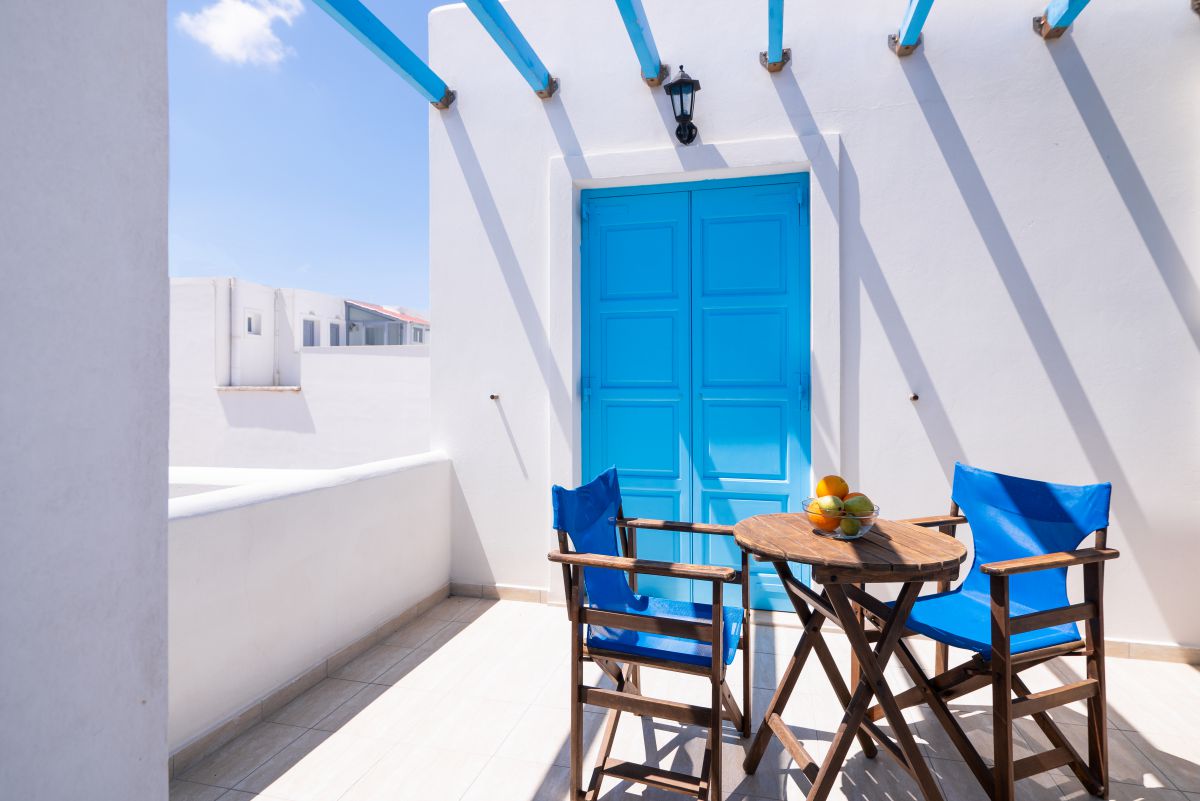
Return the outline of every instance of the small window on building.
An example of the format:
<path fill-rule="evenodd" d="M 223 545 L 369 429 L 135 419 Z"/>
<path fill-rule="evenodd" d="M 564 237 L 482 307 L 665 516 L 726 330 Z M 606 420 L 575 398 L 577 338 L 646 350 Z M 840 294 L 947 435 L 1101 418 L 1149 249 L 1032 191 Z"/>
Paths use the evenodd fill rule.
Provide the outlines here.
<path fill-rule="evenodd" d="M 420 328 L 414 327 L 412 331 L 412 335 L 413 343 L 420 344 L 424 342 L 424 329 Z"/>
<path fill-rule="evenodd" d="M 262 314 L 258 312 L 246 312 L 246 333 L 252 335 L 261 335 Z"/>
<path fill-rule="evenodd" d="M 340 346 L 340 325 L 336 323 L 330 323 L 329 328 L 329 346 Z"/>
<path fill-rule="evenodd" d="M 319 346 L 319 331 L 316 320 L 303 320 L 303 346 L 308 347 L 314 347 Z"/>
<path fill-rule="evenodd" d="M 403 344 L 403 324 L 399 323 L 387 323 L 386 339 L 387 345 L 398 345 Z"/>
<path fill-rule="evenodd" d="M 383 324 L 367 324 L 365 327 L 365 344 L 370 345 L 380 345 L 384 344 L 384 337 L 385 333 Z"/>

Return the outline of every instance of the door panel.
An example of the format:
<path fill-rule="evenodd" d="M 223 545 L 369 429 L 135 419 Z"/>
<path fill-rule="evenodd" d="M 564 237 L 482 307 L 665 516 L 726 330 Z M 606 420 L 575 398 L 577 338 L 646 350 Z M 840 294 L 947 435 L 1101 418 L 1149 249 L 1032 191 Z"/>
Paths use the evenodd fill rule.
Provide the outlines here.
<path fill-rule="evenodd" d="M 620 472 L 626 515 L 731 524 L 756 514 L 795 511 L 808 490 L 810 433 L 806 398 L 809 369 L 809 283 L 807 175 L 775 183 L 750 178 L 749 185 L 700 190 L 696 184 L 649 190 L 585 192 L 582 286 L 583 462 L 585 480 L 614 464 Z M 639 555 L 651 559 L 740 566 L 740 554 L 732 538 L 642 531 L 638 539 Z M 752 604 L 759 608 L 791 608 L 771 568 L 752 561 Z M 638 590 L 676 599 L 708 600 L 709 584 L 642 576 Z M 740 604 L 738 587 L 726 588 L 726 601 Z"/>
<path fill-rule="evenodd" d="M 677 520 L 691 515 L 690 419 L 689 306 L 688 193 L 679 192 L 585 200 L 583 271 L 584 437 L 584 477 L 588 480 L 614 464 L 619 470 L 626 515 Z M 649 559 L 686 562 L 692 560 L 691 539 L 666 532 L 639 532 L 638 554 Z M 662 596 L 687 600 L 692 592 L 688 582 L 668 578 L 640 576 L 638 589 Z"/>
<path fill-rule="evenodd" d="M 809 353 L 808 328 L 808 277 L 806 185 L 793 183 L 693 191 L 691 209 L 692 264 L 693 436 L 693 519 L 729 525 L 756 513 L 797 511 L 804 497 L 809 474 L 806 397 Z M 771 566 L 752 561 L 752 605 L 759 608 L 789 608 Z M 704 535 L 695 535 L 693 550 L 715 564 L 738 564 L 737 546 Z"/>

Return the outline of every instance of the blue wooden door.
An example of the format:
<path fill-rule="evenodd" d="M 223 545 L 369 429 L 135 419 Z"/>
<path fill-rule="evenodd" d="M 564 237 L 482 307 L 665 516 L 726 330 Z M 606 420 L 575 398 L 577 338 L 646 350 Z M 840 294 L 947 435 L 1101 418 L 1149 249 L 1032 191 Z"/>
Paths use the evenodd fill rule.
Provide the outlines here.
<path fill-rule="evenodd" d="M 691 513 L 691 428 L 689 338 L 689 195 L 684 192 L 587 199 L 586 203 L 583 268 L 583 416 L 585 481 L 612 465 L 618 465 L 625 514 L 660 519 L 686 519 Z M 638 539 L 638 553 L 644 558 L 685 563 L 693 559 L 691 539 L 668 533 L 648 533 Z M 657 595 L 682 599 L 691 598 L 690 581 L 645 576 L 639 578 L 639 589 Z"/>
<path fill-rule="evenodd" d="M 797 510 L 808 488 L 810 435 L 808 407 L 809 289 L 807 175 L 768 179 L 584 192 L 582 295 L 583 469 L 585 480 L 614 464 L 619 470 L 627 515 L 731 524 L 754 514 Z M 639 536 L 639 555 L 652 559 L 740 564 L 737 546 L 728 538 L 644 532 Z M 752 604 L 758 608 L 790 609 L 773 571 L 753 563 Z M 643 576 L 640 590 L 679 599 L 708 600 L 708 586 Z M 739 602 L 736 588 L 728 589 L 727 600 Z"/>
<path fill-rule="evenodd" d="M 731 525 L 752 515 L 799 510 L 808 488 L 809 466 L 808 446 L 809 296 L 807 214 L 807 182 L 710 189 L 691 193 L 692 280 L 691 315 L 693 458 L 692 520 Z M 751 602 L 755 608 L 788 609 L 792 608 L 772 567 L 751 560 Z M 740 566 L 740 551 L 729 536 L 694 535 L 692 553 L 703 563 Z M 738 587 L 726 587 L 727 601 L 738 602 Z M 709 589 L 697 583 L 696 593 L 708 599 Z"/>

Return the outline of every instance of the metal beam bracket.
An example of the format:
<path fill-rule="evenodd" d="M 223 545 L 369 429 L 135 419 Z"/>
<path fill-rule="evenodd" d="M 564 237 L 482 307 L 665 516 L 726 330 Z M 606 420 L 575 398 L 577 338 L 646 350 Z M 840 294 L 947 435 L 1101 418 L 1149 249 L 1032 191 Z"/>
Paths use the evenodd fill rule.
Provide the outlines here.
<path fill-rule="evenodd" d="M 669 76 L 669 67 L 664 64 L 660 64 L 658 75 L 654 77 L 643 77 L 644 82 L 651 87 L 659 87 L 666 81 Z M 1200 0 L 1196 0 L 1199 4 Z"/>
<path fill-rule="evenodd" d="M 901 57 L 910 55 L 920 47 L 923 41 L 923 33 L 917 36 L 917 40 L 914 44 L 908 45 L 902 45 L 898 34 L 889 34 L 888 39 L 888 45 L 890 49 L 894 51 L 896 55 Z"/>
<path fill-rule="evenodd" d="M 792 53 L 791 48 L 783 48 L 782 53 L 782 57 L 779 61 L 775 62 L 770 61 L 768 51 L 761 51 L 759 57 L 760 64 L 769 72 L 774 73 L 779 72 L 791 61 Z"/>
<path fill-rule="evenodd" d="M 1032 20 L 1034 32 L 1044 39 L 1048 40 L 1061 37 L 1066 32 L 1067 27 L 1050 28 L 1045 15 L 1034 16 Z"/>

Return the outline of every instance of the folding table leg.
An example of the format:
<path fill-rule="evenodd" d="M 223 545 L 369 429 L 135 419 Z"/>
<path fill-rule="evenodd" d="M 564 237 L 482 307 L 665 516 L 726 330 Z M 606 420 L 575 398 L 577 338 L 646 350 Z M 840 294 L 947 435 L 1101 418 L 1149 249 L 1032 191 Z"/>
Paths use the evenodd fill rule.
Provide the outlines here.
<path fill-rule="evenodd" d="M 823 636 L 814 638 L 813 648 L 825 671 L 829 682 L 843 709 L 849 705 L 851 695 L 831 652 Z M 775 564 L 785 591 L 802 622 L 806 627 L 813 617 L 824 619 L 824 614 L 810 607 L 802 593 L 802 585 L 796 580 L 787 562 Z M 872 759 L 878 754 L 873 740 L 864 732 L 859 730 L 858 739 L 866 757 Z M 852 654 L 851 676 L 857 674 L 856 659 Z M 825 604 L 828 609 L 828 596 L 824 595 Z M 858 682 L 856 677 L 852 682 L 856 687 Z"/>
<path fill-rule="evenodd" d="M 904 764 L 912 773 L 924 797 L 929 801 L 943 801 L 938 785 L 923 757 L 884 678 L 883 672 L 904 630 L 904 625 L 921 587 L 921 582 L 908 582 L 904 586 L 874 650 L 870 646 L 862 629 L 855 626 L 855 612 L 842 587 L 836 584 L 826 585 L 826 593 L 853 650 L 858 656 L 862 676 L 808 797 L 808 801 L 824 801 L 828 796 L 848 752 L 852 738 L 862 726 L 872 697 L 878 698 L 893 729 Z"/>

